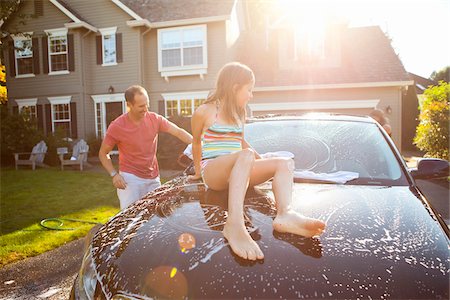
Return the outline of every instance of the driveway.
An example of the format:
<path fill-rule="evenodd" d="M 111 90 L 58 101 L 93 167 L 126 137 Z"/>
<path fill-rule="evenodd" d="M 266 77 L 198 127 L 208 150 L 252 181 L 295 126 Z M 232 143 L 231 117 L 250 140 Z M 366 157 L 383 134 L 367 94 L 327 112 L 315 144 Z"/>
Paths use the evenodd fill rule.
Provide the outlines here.
<path fill-rule="evenodd" d="M 84 238 L 71 242 L 58 248 L 35 257 L 29 258 L 6 266 L 0 269 L 0 299 L 4 300 L 9 299 L 31 300 L 36 299 L 52 299 L 50 300 L 68 299 L 72 285 L 81 264 L 84 245 Z"/>

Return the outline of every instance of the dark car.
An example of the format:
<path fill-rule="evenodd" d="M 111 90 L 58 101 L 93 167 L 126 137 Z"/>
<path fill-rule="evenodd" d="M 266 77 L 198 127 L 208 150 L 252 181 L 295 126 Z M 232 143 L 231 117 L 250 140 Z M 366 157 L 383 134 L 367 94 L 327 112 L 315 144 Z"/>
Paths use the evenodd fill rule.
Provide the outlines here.
<path fill-rule="evenodd" d="M 309 238 L 275 232 L 271 225 L 276 213 L 270 181 L 249 190 L 245 202 L 246 226 L 264 253 L 264 261 L 247 261 L 234 255 L 221 232 L 227 216 L 227 193 L 207 190 L 203 184 L 187 182 L 186 174 L 176 178 L 115 216 L 93 235 L 72 291 L 72 297 L 78 299 L 149 299 L 154 298 L 233 299 L 316 298 L 377 299 L 430 298 L 449 299 L 449 230 L 441 218 L 416 186 L 414 177 L 430 178 L 448 176 L 449 166 L 447 161 L 432 159 L 421 161 L 415 170 L 407 168 L 394 144 L 381 127 L 370 118 L 320 114 L 294 117 L 269 117 L 251 120 L 245 127 L 245 138 L 259 153 L 268 155 L 293 154 L 296 168 L 293 207 L 305 215 L 321 219 L 327 223 L 326 232 L 319 237 Z"/>

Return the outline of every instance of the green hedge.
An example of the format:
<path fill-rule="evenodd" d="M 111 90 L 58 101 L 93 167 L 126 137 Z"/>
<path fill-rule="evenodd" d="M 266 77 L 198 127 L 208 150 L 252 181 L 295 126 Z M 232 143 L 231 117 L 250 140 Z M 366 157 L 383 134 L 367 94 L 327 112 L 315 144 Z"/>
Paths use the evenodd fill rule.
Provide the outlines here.
<path fill-rule="evenodd" d="M 443 81 L 440 81 L 438 86 L 430 86 L 424 93 L 425 97 L 419 117 L 420 122 L 416 129 L 416 135 L 414 139 L 414 144 L 422 151 L 426 152 L 425 156 L 430 157 L 435 157 L 449 160 L 449 104 L 450 84 Z"/>

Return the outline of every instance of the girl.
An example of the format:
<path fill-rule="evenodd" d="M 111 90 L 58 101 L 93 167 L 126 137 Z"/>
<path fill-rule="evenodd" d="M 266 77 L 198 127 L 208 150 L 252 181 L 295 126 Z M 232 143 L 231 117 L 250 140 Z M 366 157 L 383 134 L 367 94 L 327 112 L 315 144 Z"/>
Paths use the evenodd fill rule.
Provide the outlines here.
<path fill-rule="evenodd" d="M 260 184 L 272 178 L 272 183 L 277 209 L 277 215 L 273 222 L 274 231 L 287 232 L 309 237 L 321 234 L 326 226 L 322 221 L 306 217 L 296 212 L 290 208 L 292 193 L 294 163 L 292 159 L 282 158 L 274 158 L 262 159 L 244 139 L 243 127 L 245 120 L 245 106 L 251 98 L 255 80 L 252 70 L 243 64 L 233 62 L 226 65 L 220 70 L 216 84 L 216 89 L 201 106 L 197 108 L 192 118 L 193 146 L 192 144 L 195 173 L 189 180 L 203 179 L 204 183 L 213 190 L 229 190 L 228 207 L 228 217 L 222 234 L 227 239 L 232 250 L 236 255 L 249 260 L 263 259 L 264 255 L 258 245 L 251 237 L 244 224 L 244 199 L 248 187 Z"/>

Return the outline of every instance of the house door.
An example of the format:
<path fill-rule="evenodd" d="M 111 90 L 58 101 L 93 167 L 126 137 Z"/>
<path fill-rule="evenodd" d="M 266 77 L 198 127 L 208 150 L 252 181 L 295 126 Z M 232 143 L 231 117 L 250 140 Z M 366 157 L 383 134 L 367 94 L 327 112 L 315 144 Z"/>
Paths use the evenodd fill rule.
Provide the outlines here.
<path fill-rule="evenodd" d="M 105 103 L 105 115 L 106 127 L 104 128 L 108 128 L 111 122 L 121 115 L 123 114 L 123 106 L 122 102 L 107 102 L 109 103 Z"/>

